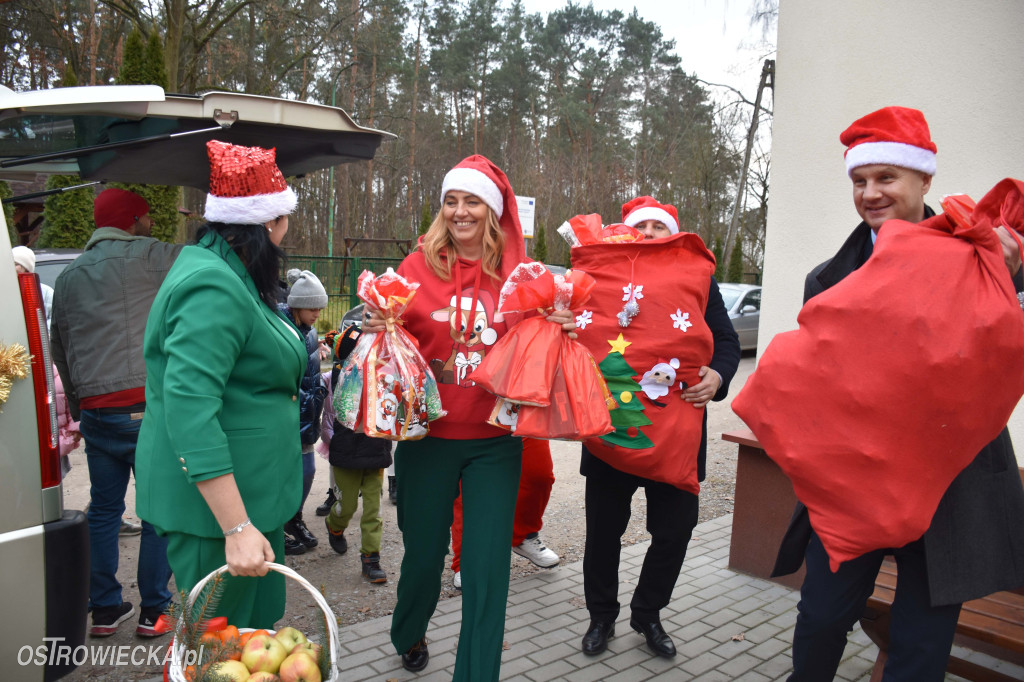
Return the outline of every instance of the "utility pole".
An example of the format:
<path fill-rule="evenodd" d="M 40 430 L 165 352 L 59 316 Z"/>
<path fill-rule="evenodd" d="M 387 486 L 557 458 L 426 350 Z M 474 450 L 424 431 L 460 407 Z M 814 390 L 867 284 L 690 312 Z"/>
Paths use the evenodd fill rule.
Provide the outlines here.
<path fill-rule="evenodd" d="M 764 62 L 754 104 L 754 109 L 751 124 L 749 128 L 740 179 L 725 242 L 725 263 L 730 263 L 732 249 L 742 245 L 737 227 L 743 196 L 745 192 L 751 154 L 758 126 L 763 93 L 766 87 L 774 89 L 775 61 L 767 58 Z"/>

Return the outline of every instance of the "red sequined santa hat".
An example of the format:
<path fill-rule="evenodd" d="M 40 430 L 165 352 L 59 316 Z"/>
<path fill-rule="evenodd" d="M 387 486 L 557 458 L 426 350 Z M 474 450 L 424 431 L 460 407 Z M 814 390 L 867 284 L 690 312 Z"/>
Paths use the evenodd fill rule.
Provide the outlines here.
<path fill-rule="evenodd" d="M 922 172 L 928 175 L 935 175 L 937 146 L 932 142 L 928 125 L 922 112 L 912 108 L 889 106 L 868 114 L 851 124 L 840 136 L 840 141 L 848 147 L 844 154 L 848 174 L 859 166 L 880 164 L 896 166 Z"/>
<path fill-rule="evenodd" d="M 207 149 L 211 168 L 209 193 L 207 199 L 204 216 L 207 221 L 232 224 L 260 225 L 293 212 L 298 201 L 294 192 L 286 183 L 283 175 L 276 164 L 276 150 L 234 145 L 216 140 L 207 141 Z"/>
<path fill-rule="evenodd" d="M 515 194 L 505 173 L 486 157 L 477 154 L 469 156 L 460 162 L 446 174 L 442 184 L 440 198 L 443 205 L 446 194 L 452 190 L 468 192 L 478 197 L 494 212 L 505 235 L 505 243 L 503 249 L 501 272 L 502 278 L 507 277 L 518 264 L 526 260 L 524 241 Z"/>
<path fill-rule="evenodd" d="M 646 220 L 656 220 L 662 222 L 673 235 L 679 232 L 678 215 L 677 210 L 674 206 L 660 203 L 651 196 L 640 196 L 622 205 L 622 222 L 626 225 L 633 227 Z"/>

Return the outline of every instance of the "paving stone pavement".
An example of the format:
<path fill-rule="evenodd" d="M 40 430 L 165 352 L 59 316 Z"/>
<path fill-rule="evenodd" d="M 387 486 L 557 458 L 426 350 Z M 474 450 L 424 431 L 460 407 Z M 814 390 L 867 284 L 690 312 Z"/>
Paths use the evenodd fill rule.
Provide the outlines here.
<path fill-rule="evenodd" d="M 670 660 L 655 657 L 628 624 L 628 606 L 620 616 L 606 652 L 593 658 L 580 653 L 580 640 L 589 621 L 584 604 L 581 562 L 561 566 L 512 581 L 509 593 L 501 679 L 510 682 L 638 682 L 648 680 L 664 682 L 764 682 L 785 680 L 791 669 L 790 647 L 799 593 L 777 584 L 730 570 L 727 566 L 732 514 L 697 525 L 670 605 L 662 613 L 662 623 L 677 645 L 678 656 Z M 340 629 L 339 681 L 354 682 L 362 680 L 439 682 L 451 680 L 461 620 L 462 599 L 457 597 L 439 602 L 427 633 L 431 657 L 427 668 L 418 674 L 405 671 L 389 640 L 390 617 L 383 617 Z M 858 625 L 852 632 L 836 680 L 844 682 L 868 682 L 877 650 Z M 622 549 L 620 602 L 628 605 L 649 541 Z M 1012 678 L 1024 680 L 1024 667 L 996 663 L 1000 671 Z M 973 653 L 968 657 L 991 664 L 992 659 Z M 946 682 L 961 681 L 959 676 L 946 675 Z"/>

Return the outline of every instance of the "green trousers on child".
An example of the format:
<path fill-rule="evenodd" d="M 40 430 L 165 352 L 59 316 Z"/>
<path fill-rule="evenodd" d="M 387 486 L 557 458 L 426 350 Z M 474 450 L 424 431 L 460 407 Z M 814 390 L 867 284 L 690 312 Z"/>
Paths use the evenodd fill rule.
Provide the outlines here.
<path fill-rule="evenodd" d="M 332 466 L 331 469 L 340 500 L 332 506 L 327 519 L 327 524 L 332 531 L 341 532 L 347 528 L 357 509 L 360 493 L 362 493 L 363 509 L 360 523 L 361 537 L 361 553 L 365 555 L 379 552 L 381 547 L 382 533 L 382 522 L 380 511 L 383 475 L 383 469 L 350 469 Z"/>
<path fill-rule="evenodd" d="M 522 458 L 522 440 L 507 436 L 486 439 L 456 440 L 427 437 L 421 440 L 399 442 L 395 455 L 397 484 L 398 525 L 403 534 L 404 553 L 391 631 L 392 642 L 399 654 L 406 652 L 425 635 L 438 600 L 453 516 L 453 504 L 462 482 L 464 520 L 462 554 L 462 621 L 453 682 L 478 682 L 497 681 L 499 676 L 511 560 L 510 545 Z"/>

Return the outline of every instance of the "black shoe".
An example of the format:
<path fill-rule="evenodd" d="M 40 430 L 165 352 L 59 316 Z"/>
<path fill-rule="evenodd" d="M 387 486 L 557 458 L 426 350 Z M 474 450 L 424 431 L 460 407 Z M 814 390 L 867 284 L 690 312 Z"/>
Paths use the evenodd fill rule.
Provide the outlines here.
<path fill-rule="evenodd" d="M 368 579 L 370 583 L 377 584 L 387 583 L 387 575 L 380 565 L 380 559 L 379 552 L 375 552 L 370 554 L 361 554 L 362 575 Z"/>
<path fill-rule="evenodd" d="M 429 660 L 429 654 L 425 636 L 409 649 L 406 653 L 402 654 L 402 664 L 405 669 L 412 672 L 417 672 L 422 670 L 426 667 Z"/>
<path fill-rule="evenodd" d="M 598 655 L 606 650 L 608 639 L 614 636 L 614 621 L 609 621 L 605 622 L 601 621 L 591 620 L 588 630 L 582 641 L 582 652 L 586 655 Z"/>
<path fill-rule="evenodd" d="M 388 491 L 389 501 L 393 504 L 397 504 L 397 484 L 395 476 L 389 476 L 388 487 Z"/>
<path fill-rule="evenodd" d="M 174 626 L 172 620 L 165 616 L 161 619 L 167 607 L 140 607 L 141 613 L 136 630 L 136 635 L 140 637 L 150 638 L 159 636 L 173 632 Z"/>
<path fill-rule="evenodd" d="M 92 612 L 92 623 L 89 633 L 91 637 L 106 637 L 115 634 L 118 625 L 134 615 L 134 609 L 131 603 L 126 601 L 116 606 L 108 607 L 95 607 Z"/>
<path fill-rule="evenodd" d="M 330 512 L 331 509 L 337 500 L 333 487 L 330 487 L 325 502 L 316 508 L 315 512 L 317 516 L 327 516 Z"/>
<path fill-rule="evenodd" d="M 655 654 L 667 658 L 673 658 L 676 654 L 676 649 L 671 639 L 667 634 L 659 622 L 654 622 L 642 623 L 632 617 L 629 624 L 636 632 L 644 636 L 649 647 Z"/>
<path fill-rule="evenodd" d="M 284 537 L 284 543 L 285 555 L 291 556 L 304 554 L 307 550 L 306 546 L 302 544 L 299 540 L 286 533 Z"/>
<path fill-rule="evenodd" d="M 293 537 L 308 549 L 312 549 L 318 545 L 318 540 L 307 527 L 302 519 L 301 515 L 297 515 L 292 520 L 285 524 L 284 529 L 285 533 Z"/>
<path fill-rule="evenodd" d="M 341 554 L 345 554 L 348 548 L 347 541 L 344 536 L 343 531 L 337 532 L 332 530 L 327 519 L 325 519 L 325 523 L 328 533 L 329 544 L 336 553 Z"/>

